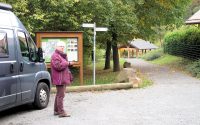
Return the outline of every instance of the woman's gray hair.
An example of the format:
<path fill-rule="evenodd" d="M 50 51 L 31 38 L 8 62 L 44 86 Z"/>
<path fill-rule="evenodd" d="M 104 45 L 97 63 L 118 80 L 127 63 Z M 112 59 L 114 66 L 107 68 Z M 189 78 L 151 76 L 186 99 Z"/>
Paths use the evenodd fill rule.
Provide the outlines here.
<path fill-rule="evenodd" d="M 60 41 L 56 43 L 56 46 L 62 46 L 66 47 L 66 46 L 65 42 L 61 41 Z"/>

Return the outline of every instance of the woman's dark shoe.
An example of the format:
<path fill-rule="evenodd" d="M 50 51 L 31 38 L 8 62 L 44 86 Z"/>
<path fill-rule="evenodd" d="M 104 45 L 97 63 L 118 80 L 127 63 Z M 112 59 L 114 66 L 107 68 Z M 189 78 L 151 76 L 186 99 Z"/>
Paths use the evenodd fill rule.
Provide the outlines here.
<path fill-rule="evenodd" d="M 59 115 L 59 113 L 55 111 L 54 110 L 54 115 Z"/>
<path fill-rule="evenodd" d="M 70 115 L 65 113 L 61 113 L 63 114 L 59 114 L 60 119 L 62 117 L 70 117 Z"/>

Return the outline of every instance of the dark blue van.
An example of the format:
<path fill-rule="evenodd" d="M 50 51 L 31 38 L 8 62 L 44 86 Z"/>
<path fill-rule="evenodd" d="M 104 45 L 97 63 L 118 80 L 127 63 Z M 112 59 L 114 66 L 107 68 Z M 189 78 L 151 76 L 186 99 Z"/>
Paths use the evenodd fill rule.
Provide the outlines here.
<path fill-rule="evenodd" d="M 7 4 L 0 3 L 0 111 L 16 106 L 28 103 L 32 103 L 36 107 L 40 109 L 47 107 L 49 101 L 51 80 L 50 75 L 46 70 L 46 67 L 44 62 L 42 50 L 41 48 L 37 48 L 34 42 L 25 28 L 19 19 L 11 11 L 13 7 Z"/>

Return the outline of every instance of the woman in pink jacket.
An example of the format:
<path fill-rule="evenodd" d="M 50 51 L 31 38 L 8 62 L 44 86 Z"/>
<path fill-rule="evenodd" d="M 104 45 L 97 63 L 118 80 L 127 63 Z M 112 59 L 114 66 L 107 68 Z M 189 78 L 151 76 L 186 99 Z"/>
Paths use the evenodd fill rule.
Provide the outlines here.
<path fill-rule="evenodd" d="M 60 117 L 70 117 L 70 115 L 66 113 L 63 107 L 63 98 L 64 100 L 66 86 L 71 84 L 73 77 L 72 79 L 72 75 L 68 67 L 70 65 L 72 65 L 72 62 L 70 63 L 67 58 L 67 56 L 64 52 L 65 44 L 64 42 L 58 42 L 56 46 L 56 49 L 51 58 L 51 69 L 52 81 L 53 83 L 56 87 L 57 92 L 56 94 L 54 106 L 54 115 L 58 115 Z"/>

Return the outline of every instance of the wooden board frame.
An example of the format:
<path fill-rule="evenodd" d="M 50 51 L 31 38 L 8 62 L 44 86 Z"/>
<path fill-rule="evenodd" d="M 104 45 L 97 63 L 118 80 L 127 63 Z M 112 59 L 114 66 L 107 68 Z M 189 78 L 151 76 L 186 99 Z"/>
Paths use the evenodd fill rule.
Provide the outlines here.
<path fill-rule="evenodd" d="M 75 61 L 73 67 L 75 67 L 79 68 L 80 81 L 80 85 L 83 85 L 83 32 L 79 32 L 67 31 L 59 32 L 55 31 L 52 31 L 48 32 L 35 32 L 36 36 L 36 43 L 37 47 L 41 47 L 41 44 L 42 38 L 78 38 L 78 61 Z M 46 63 L 47 67 L 47 68 L 51 68 L 51 67 L 50 63 Z"/>

